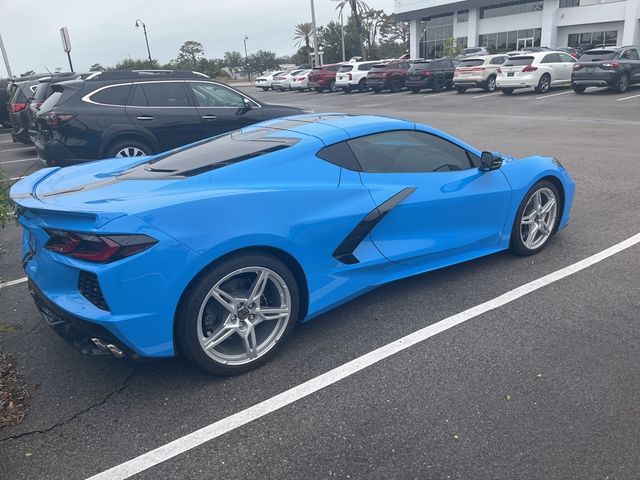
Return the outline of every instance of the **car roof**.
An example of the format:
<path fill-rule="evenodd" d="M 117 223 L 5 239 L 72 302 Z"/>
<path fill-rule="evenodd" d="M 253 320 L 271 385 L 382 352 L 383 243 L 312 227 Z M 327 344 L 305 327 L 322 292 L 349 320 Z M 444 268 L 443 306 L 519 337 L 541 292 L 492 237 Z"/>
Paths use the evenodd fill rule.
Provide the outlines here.
<path fill-rule="evenodd" d="M 95 72 L 86 78 L 87 81 L 93 81 L 98 80 L 102 81 L 113 80 L 128 80 L 175 79 L 210 78 L 209 76 L 200 72 L 181 70 L 119 70 L 115 71 Z"/>

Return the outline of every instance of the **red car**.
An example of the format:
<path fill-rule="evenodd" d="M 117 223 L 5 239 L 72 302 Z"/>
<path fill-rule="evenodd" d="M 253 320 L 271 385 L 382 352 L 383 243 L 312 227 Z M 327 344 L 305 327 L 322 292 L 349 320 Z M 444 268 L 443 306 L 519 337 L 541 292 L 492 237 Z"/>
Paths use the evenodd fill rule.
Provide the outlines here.
<path fill-rule="evenodd" d="M 308 77 L 308 87 L 311 89 L 315 89 L 316 92 L 321 92 L 327 90 L 331 92 L 336 92 L 337 88 L 335 85 L 335 81 L 337 72 L 342 65 L 343 64 L 329 64 L 318 67 L 314 67 Z"/>
<path fill-rule="evenodd" d="M 412 62 L 405 60 L 394 60 L 385 64 L 382 63 L 374 65 L 370 70 L 367 76 L 367 85 L 372 88 L 375 93 L 379 93 L 383 90 L 388 89 L 392 92 L 397 92 L 404 88 L 407 74 Z"/>

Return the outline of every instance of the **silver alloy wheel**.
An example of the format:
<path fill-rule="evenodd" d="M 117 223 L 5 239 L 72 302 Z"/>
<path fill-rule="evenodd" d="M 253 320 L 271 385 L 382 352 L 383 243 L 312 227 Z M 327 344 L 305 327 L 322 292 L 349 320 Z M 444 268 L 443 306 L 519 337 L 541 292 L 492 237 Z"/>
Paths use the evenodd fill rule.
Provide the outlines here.
<path fill-rule="evenodd" d="M 291 296 L 285 281 L 274 271 L 264 267 L 243 267 L 230 273 L 217 282 L 205 297 L 199 310 L 197 325 L 197 335 L 202 349 L 215 362 L 230 366 L 237 366 L 247 364 L 264 355 L 276 345 L 286 330 L 291 315 Z"/>
<path fill-rule="evenodd" d="M 623 74 L 620 79 L 619 86 L 619 88 L 618 88 L 621 93 L 623 93 L 627 90 L 628 86 L 628 77 L 624 74 Z"/>
<path fill-rule="evenodd" d="M 557 216 L 557 199 L 555 194 L 550 188 L 541 188 L 534 193 L 529 199 L 523 211 L 520 224 L 520 234 L 522 242 L 527 249 L 534 250 L 542 246 L 552 234 L 555 224 Z"/>
<path fill-rule="evenodd" d="M 540 91 L 541 93 L 545 93 L 549 90 L 550 84 L 550 80 L 548 76 L 544 74 L 540 81 Z"/>
<path fill-rule="evenodd" d="M 119 150 L 115 156 L 115 158 L 132 157 L 138 157 L 148 155 L 144 151 L 136 147 L 129 146 L 123 148 Z"/>
<path fill-rule="evenodd" d="M 487 88 L 489 92 L 493 92 L 495 90 L 496 86 L 496 80 L 494 77 L 490 77 L 488 81 L 488 83 Z"/>

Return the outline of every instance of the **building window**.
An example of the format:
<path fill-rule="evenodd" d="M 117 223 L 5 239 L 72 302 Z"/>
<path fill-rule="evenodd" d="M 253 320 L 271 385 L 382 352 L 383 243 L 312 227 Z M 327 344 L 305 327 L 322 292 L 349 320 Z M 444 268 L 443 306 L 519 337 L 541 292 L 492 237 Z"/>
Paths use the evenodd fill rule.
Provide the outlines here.
<path fill-rule="evenodd" d="M 597 47 L 612 46 L 617 46 L 617 37 L 618 33 L 615 29 L 611 31 L 588 32 L 584 33 L 574 33 L 568 35 L 568 46 L 573 47 L 578 47 L 582 49 L 588 49 Z"/>
<path fill-rule="evenodd" d="M 447 39 L 453 38 L 453 13 L 448 14 L 433 16 L 423 19 L 422 24 L 422 37 L 420 43 L 420 57 L 430 59 L 442 56 L 442 52 Z"/>
<path fill-rule="evenodd" d="M 619 1 L 623 0 L 560 0 L 559 5 L 560 8 L 568 8 L 581 6 L 585 6 L 604 3 L 610 3 Z"/>
<path fill-rule="evenodd" d="M 461 23 L 468 22 L 469 17 L 469 13 L 468 9 L 464 9 L 466 10 L 461 10 L 457 11 L 457 23 Z"/>
<path fill-rule="evenodd" d="M 487 48 L 492 53 L 506 52 L 519 49 L 530 46 L 540 46 L 541 42 L 541 28 L 531 29 L 484 34 L 478 36 L 479 41 L 478 46 Z"/>
<path fill-rule="evenodd" d="M 455 45 L 457 49 L 461 51 L 466 48 L 467 48 L 468 44 L 468 37 L 464 36 L 465 37 L 457 37 L 455 41 L 456 41 Z"/>
<path fill-rule="evenodd" d="M 480 8 L 480 19 L 491 18 L 516 14 L 523 13 L 541 11 L 543 10 L 543 0 L 517 0 L 514 1 L 491 5 L 489 6 Z"/>

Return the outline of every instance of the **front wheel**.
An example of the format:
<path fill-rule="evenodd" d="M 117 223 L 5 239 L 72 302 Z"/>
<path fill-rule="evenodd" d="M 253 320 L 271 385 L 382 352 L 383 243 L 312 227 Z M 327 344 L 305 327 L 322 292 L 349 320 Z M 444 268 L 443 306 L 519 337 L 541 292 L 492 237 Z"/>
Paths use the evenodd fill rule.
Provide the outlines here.
<path fill-rule="evenodd" d="M 265 92 L 269 90 L 269 87 L 261 87 Z"/>
<path fill-rule="evenodd" d="M 514 89 L 512 88 L 505 88 L 501 89 L 502 93 L 506 95 L 511 95 L 513 93 Z"/>
<path fill-rule="evenodd" d="M 320 93 L 324 90 L 320 87 L 315 87 L 315 89 L 313 89 L 317 92 L 315 93 Z"/>
<path fill-rule="evenodd" d="M 418 87 L 411 87 L 411 92 L 414 94 L 416 94 L 420 92 L 420 88 Z"/>
<path fill-rule="evenodd" d="M 264 364 L 274 356 L 294 328 L 298 314 L 299 302 L 298 286 L 293 275 L 284 263 L 271 255 L 252 253 L 229 258 L 198 277 L 188 291 L 180 306 L 176 319 L 176 335 L 180 352 L 196 365 L 209 372 L 222 375 L 231 375 L 243 373 Z"/>
<path fill-rule="evenodd" d="M 460 94 L 464 94 L 465 93 L 467 89 L 462 87 L 455 87 L 456 91 Z"/>
<path fill-rule="evenodd" d="M 379 87 L 373 87 L 373 91 L 376 95 L 377 94 L 381 93 L 382 89 Z"/>
<path fill-rule="evenodd" d="M 559 207 L 560 196 L 557 187 L 549 181 L 543 180 L 534 185 L 527 193 L 516 214 L 511 234 L 510 248 L 514 253 L 524 256 L 533 255 L 543 249 L 556 230 L 560 219 L 561 211 Z"/>

